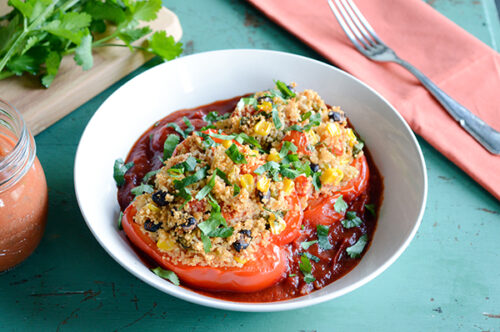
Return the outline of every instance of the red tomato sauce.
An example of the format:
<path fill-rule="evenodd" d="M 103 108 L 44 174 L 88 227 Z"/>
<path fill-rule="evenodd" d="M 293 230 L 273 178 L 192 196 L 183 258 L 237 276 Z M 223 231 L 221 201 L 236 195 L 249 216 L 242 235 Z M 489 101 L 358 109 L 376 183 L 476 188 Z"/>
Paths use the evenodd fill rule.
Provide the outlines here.
<path fill-rule="evenodd" d="M 311 245 L 307 250 L 301 249 L 301 243 L 305 241 L 317 240 L 315 224 L 320 223 L 317 219 L 336 214 L 332 203 L 322 202 L 319 208 L 323 216 L 317 216 L 316 210 L 308 214 L 306 209 L 299 237 L 291 243 L 284 246 L 289 254 L 287 271 L 280 282 L 266 289 L 251 293 L 241 293 L 195 290 L 201 294 L 220 299 L 241 302 L 271 302 L 285 300 L 305 295 L 314 290 L 322 288 L 347 274 L 358 264 L 369 247 L 376 228 L 377 217 L 373 215 L 365 208 L 365 204 L 374 204 L 376 216 L 383 199 L 383 180 L 373 161 L 368 150 L 365 145 L 364 151 L 369 169 L 368 187 L 349 203 L 348 211 L 354 211 L 363 221 L 361 226 L 348 229 L 344 228 L 340 221 L 336 221 L 330 226 L 328 238 L 334 249 L 322 251 L 317 244 Z M 131 189 L 139 185 L 147 172 L 161 168 L 163 164 L 163 144 L 167 136 L 175 131 L 172 127 L 167 127 L 168 123 L 175 122 L 184 130 L 185 126 L 182 117 L 186 116 L 197 130 L 206 125 L 202 118 L 210 112 L 216 111 L 220 114 L 231 113 L 242 96 L 233 98 L 190 109 L 180 110 L 171 114 L 157 122 L 142 135 L 131 150 L 125 163 L 134 162 L 134 166 L 125 174 L 125 184 L 118 189 L 118 201 L 123 212 L 134 198 Z M 311 283 L 306 283 L 299 268 L 301 257 L 298 253 L 305 251 L 316 257 L 310 260 L 315 281 Z M 346 252 L 346 248 L 355 244 L 363 234 L 368 234 L 368 243 L 360 258 L 351 258 Z M 157 266 L 150 258 L 136 250 L 145 264 L 153 267 Z"/>

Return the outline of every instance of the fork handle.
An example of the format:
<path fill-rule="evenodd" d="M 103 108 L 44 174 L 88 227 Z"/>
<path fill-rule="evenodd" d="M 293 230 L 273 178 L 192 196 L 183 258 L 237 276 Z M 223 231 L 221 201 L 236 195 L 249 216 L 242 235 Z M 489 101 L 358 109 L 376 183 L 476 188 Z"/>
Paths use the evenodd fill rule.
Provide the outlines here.
<path fill-rule="evenodd" d="M 500 154 L 500 133 L 486 123 L 452 98 L 449 96 L 421 72 L 411 64 L 403 60 L 398 58 L 396 62 L 404 67 L 417 77 L 426 88 L 440 103 L 457 122 L 483 146 L 492 154 Z"/>

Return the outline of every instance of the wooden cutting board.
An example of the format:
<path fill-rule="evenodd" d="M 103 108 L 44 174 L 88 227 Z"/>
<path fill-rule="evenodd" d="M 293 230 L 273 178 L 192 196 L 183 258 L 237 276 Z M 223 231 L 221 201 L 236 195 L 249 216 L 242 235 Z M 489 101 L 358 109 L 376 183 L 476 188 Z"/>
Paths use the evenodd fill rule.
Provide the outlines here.
<path fill-rule="evenodd" d="M 104 47 L 94 50 L 94 65 L 89 71 L 83 71 L 80 66 L 75 64 L 72 55 L 66 57 L 62 60 L 60 70 L 49 89 L 44 88 L 37 77 L 26 75 L 19 77 L 13 77 L 0 81 L 0 98 L 15 106 L 22 114 L 31 132 L 35 135 L 42 131 L 90 99 L 152 58 L 152 56 L 140 51 L 132 52 L 126 47 Z M 162 8 L 156 20 L 147 24 L 154 30 L 165 30 L 178 41 L 182 35 L 182 30 L 177 16 L 166 8 Z M 0 15 L 8 12 L 7 1 L 0 0 Z"/>

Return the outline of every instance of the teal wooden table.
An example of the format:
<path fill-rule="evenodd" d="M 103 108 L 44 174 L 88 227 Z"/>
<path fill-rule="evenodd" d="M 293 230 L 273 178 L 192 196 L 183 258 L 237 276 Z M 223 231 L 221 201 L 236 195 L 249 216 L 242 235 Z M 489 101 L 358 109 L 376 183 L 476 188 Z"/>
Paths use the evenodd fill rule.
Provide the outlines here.
<path fill-rule="evenodd" d="M 172 331 L 196 330 L 209 331 L 338 331 L 347 330 L 396 331 L 500 331 L 500 203 L 424 141 L 419 139 L 427 164 L 429 179 L 428 203 L 420 229 L 408 249 L 390 268 L 372 282 L 349 294 L 329 302 L 304 309 L 278 313 L 247 313 L 229 312 L 198 306 L 164 294 L 140 281 L 127 272 L 105 253 L 88 230 L 78 208 L 73 188 L 73 165 L 77 144 L 86 124 L 101 103 L 122 84 L 147 68 L 149 64 L 119 82 L 59 122 L 36 137 L 39 157 L 45 169 L 49 186 L 50 208 L 47 230 L 39 248 L 24 264 L 0 276 L 0 330 L 12 331 L 55 330 L 127 330 Z M 185 54 L 225 48 L 262 48 L 286 51 L 320 59 L 316 54 L 243 1 L 219 0 L 172 0 L 164 3 L 178 14 L 184 29 Z M 500 46 L 500 24 L 493 0 L 428 0 L 430 4 L 482 40 L 498 50 Z"/>

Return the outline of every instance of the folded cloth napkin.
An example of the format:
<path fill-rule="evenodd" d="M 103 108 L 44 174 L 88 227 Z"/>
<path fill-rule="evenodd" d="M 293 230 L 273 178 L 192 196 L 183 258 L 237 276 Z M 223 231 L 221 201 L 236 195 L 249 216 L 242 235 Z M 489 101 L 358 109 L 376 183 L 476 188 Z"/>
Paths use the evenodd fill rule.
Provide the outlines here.
<path fill-rule="evenodd" d="M 380 63 L 369 60 L 355 49 L 337 22 L 325 0 L 248 0 L 255 6 L 273 20 L 291 32 L 334 64 L 367 83 L 392 103 L 407 121 L 413 130 L 500 200 L 500 157 L 490 154 L 466 132 L 459 125 L 425 89 L 414 76 L 395 63 Z M 357 5 L 382 40 L 402 58 L 413 64 L 448 94 L 495 129 L 500 130 L 500 55 L 433 9 L 422 0 L 387 1 L 383 0 L 354 0 Z"/>

